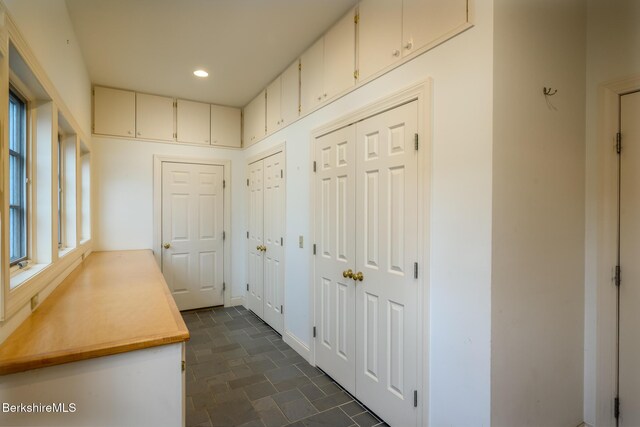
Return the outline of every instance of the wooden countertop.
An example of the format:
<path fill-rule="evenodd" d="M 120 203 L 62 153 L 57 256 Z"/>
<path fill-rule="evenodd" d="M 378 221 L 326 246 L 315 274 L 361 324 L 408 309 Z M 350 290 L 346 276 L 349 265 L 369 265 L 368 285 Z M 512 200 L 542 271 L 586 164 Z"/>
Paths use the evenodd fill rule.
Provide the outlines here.
<path fill-rule="evenodd" d="M 189 333 L 150 250 L 134 251 L 95 252 L 85 259 L 5 342 L 0 345 L 0 375 L 13 373 L 65 363 L 189 340 Z"/>

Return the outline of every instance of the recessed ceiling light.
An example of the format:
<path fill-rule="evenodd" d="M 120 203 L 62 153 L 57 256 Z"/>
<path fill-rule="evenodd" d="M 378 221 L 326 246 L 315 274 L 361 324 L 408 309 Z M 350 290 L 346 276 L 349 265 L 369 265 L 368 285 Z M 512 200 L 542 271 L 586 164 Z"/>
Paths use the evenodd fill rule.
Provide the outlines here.
<path fill-rule="evenodd" d="M 209 73 L 207 71 L 200 69 L 196 70 L 195 70 L 193 74 L 198 77 L 208 77 Z"/>

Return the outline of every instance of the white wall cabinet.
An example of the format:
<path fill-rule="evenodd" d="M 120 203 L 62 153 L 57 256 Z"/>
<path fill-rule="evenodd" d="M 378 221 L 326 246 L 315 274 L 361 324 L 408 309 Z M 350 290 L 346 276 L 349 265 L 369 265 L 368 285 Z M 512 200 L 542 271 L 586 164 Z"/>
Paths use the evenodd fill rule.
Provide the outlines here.
<path fill-rule="evenodd" d="M 136 137 L 170 141 L 174 140 L 175 133 L 174 106 L 174 99 L 155 95 L 136 93 Z"/>
<path fill-rule="evenodd" d="M 302 113 L 306 113 L 312 110 L 322 102 L 323 96 L 324 53 L 324 37 L 318 40 L 306 51 L 301 55 L 300 89 L 301 107 Z"/>
<path fill-rule="evenodd" d="M 135 92 L 95 86 L 94 91 L 94 123 L 93 132 L 97 134 L 110 135 L 128 137 L 134 137 L 136 122 L 136 103 Z"/>
<path fill-rule="evenodd" d="M 267 87 L 266 94 L 266 115 L 267 133 L 273 132 L 295 121 L 299 115 L 299 93 L 300 89 L 299 68 L 299 61 L 296 60 L 277 78 Z"/>
<path fill-rule="evenodd" d="M 177 99 L 176 108 L 176 116 L 177 138 L 177 142 L 183 142 L 203 144 L 210 144 L 210 123 L 211 119 L 210 104 Z"/>
<path fill-rule="evenodd" d="M 281 89 L 282 87 L 281 82 L 282 80 L 280 75 L 266 88 L 266 119 L 267 133 L 270 133 L 280 128 L 282 124 L 281 103 Z"/>
<path fill-rule="evenodd" d="M 237 108 L 215 105 L 211 105 L 210 109 L 211 133 L 210 141 L 211 145 L 218 146 L 241 147 L 241 110 Z"/>
<path fill-rule="evenodd" d="M 394 63 L 400 59 L 402 50 L 402 1 L 374 0 L 365 0 L 360 2 L 359 8 L 358 39 L 359 79 L 363 80 Z"/>
<path fill-rule="evenodd" d="M 402 0 L 403 18 L 403 55 L 411 54 L 414 50 L 419 49 L 450 33 L 467 22 L 467 0 L 449 0 L 445 1 L 437 0 Z"/>
<path fill-rule="evenodd" d="M 244 133 L 243 138 L 245 147 L 249 146 L 256 142 L 266 134 L 266 120 L 265 111 L 266 107 L 265 102 L 265 89 L 260 94 L 253 99 L 244 109 Z"/>

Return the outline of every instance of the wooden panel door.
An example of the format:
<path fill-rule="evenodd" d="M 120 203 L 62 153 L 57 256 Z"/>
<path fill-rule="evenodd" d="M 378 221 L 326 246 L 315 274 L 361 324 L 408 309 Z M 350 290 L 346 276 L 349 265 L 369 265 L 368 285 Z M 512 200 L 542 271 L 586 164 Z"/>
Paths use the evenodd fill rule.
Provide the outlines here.
<path fill-rule="evenodd" d="M 210 123 L 211 113 L 209 104 L 177 99 L 176 119 L 177 129 L 177 140 L 180 142 L 185 142 L 203 144 L 209 145 L 210 137 Z"/>
<path fill-rule="evenodd" d="M 212 145 L 235 147 L 241 147 L 241 110 L 237 108 L 215 105 L 211 105 L 211 136 L 210 140 Z"/>
<path fill-rule="evenodd" d="M 356 281 L 356 397 L 391 425 L 405 426 L 416 425 L 417 411 L 413 404 L 413 394 L 417 387 L 417 359 L 418 349 L 416 344 L 417 312 L 417 281 L 414 277 L 414 263 L 417 259 L 417 152 L 414 148 L 414 137 L 417 132 L 417 102 L 415 101 L 357 123 L 356 147 L 357 171 L 355 199 L 356 239 L 356 271 L 364 276 L 361 281 Z"/>
<path fill-rule="evenodd" d="M 135 92 L 96 86 L 94 89 L 94 133 L 98 134 L 128 137 L 135 138 Z"/>
<path fill-rule="evenodd" d="M 224 304 L 223 295 L 223 254 L 224 250 L 223 239 L 224 210 L 223 189 L 223 166 L 162 162 L 162 271 L 173 296 L 179 309 L 184 310 L 220 305 Z"/>
<path fill-rule="evenodd" d="M 263 159 L 264 175 L 264 247 L 263 251 L 264 265 L 264 321 L 279 333 L 283 335 L 284 275 L 284 249 L 283 244 L 285 211 L 284 176 L 284 154 L 281 152 Z"/>
<path fill-rule="evenodd" d="M 282 124 L 281 113 L 281 77 L 279 76 L 266 88 L 266 119 L 267 133 L 273 132 L 280 128 Z"/>
<path fill-rule="evenodd" d="M 306 51 L 302 54 L 301 59 L 300 84 L 300 93 L 301 109 L 302 113 L 307 113 L 312 110 L 323 101 L 324 97 L 323 85 L 324 59 L 324 38 L 320 38 Z"/>
<path fill-rule="evenodd" d="M 174 137 L 175 128 L 174 123 L 174 100 L 171 98 L 153 95 L 136 93 L 136 137 L 172 141 Z"/>
<path fill-rule="evenodd" d="M 620 294 L 619 318 L 619 374 L 620 426 L 627 427 L 640 425 L 640 327 L 640 265 L 638 261 L 640 255 L 640 92 L 621 96 L 621 131 L 623 146 L 621 154 L 620 201 L 620 264 L 623 280 L 618 290 Z"/>
<path fill-rule="evenodd" d="M 299 115 L 300 93 L 300 79 L 299 60 L 296 60 L 285 70 L 281 76 L 281 103 L 280 108 L 282 124 L 281 125 L 285 126 L 291 123 L 297 119 Z"/>
<path fill-rule="evenodd" d="M 467 0 L 402 0 L 403 16 L 403 55 L 407 55 L 420 48 L 446 35 L 467 22 Z"/>
<path fill-rule="evenodd" d="M 355 84 L 355 79 L 354 75 L 355 67 L 355 21 L 354 23 L 355 9 L 345 15 L 324 35 L 324 64 L 322 102 L 346 90 Z"/>
<path fill-rule="evenodd" d="M 249 180 L 249 218 L 248 259 L 248 277 L 247 308 L 251 310 L 263 319 L 264 258 L 262 248 L 264 244 L 264 181 L 263 161 L 259 161 L 250 165 L 248 170 Z"/>
<path fill-rule="evenodd" d="M 315 144 L 315 156 L 317 164 L 315 179 L 315 239 L 317 243 L 315 265 L 315 305 L 317 334 L 315 352 L 317 365 L 324 370 L 353 395 L 356 391 L 355 377 L 356 361 L 355 317 L 356 313 L 355 292 L 356 286 L 353 280 L 347 276 L 347 272 L 356 268 L 355 170 L 355 124 L 318 138 Z"/>
<path fill-rule="evenodd" d="M 402 1 L 388 0 L 362 0 L 359 5 L 358 42 L 358 60 L 359 80 L 363 80 L 389 66 L 400 59 L 402 45 Z"/>

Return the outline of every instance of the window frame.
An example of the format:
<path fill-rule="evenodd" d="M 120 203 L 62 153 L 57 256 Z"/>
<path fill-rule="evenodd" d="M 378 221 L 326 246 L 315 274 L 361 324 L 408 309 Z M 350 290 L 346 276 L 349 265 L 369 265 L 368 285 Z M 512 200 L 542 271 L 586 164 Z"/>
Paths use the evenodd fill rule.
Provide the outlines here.
<path fill-rule="evenodd" d="M 65 134 L 59 129 L 57 137 L 57 197 L 58 203 L 57 216 L 58 228 L 57 245 L 58 251 L 64 250 L 67 246 L 65 232 L 65 191 L 65 145 L 64 147 Z"/>

